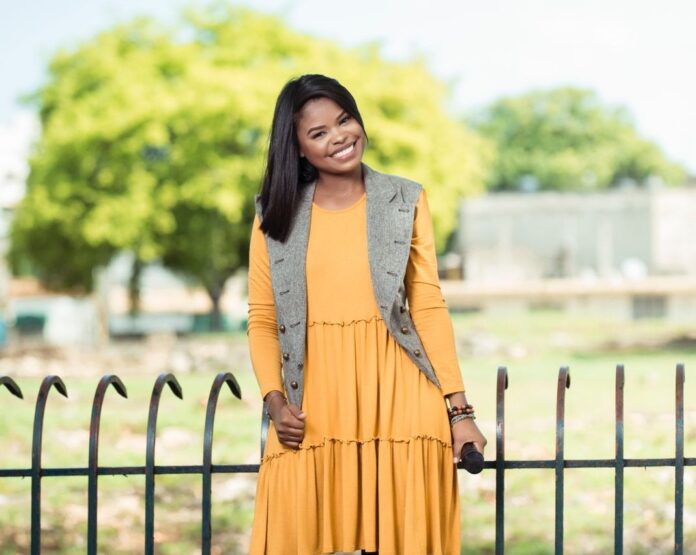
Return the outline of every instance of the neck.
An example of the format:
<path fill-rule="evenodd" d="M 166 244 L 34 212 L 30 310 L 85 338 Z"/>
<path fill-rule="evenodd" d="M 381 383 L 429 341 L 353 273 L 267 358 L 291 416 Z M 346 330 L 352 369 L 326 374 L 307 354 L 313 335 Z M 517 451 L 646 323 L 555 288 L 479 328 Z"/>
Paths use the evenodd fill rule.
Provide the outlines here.
<path fill-rule="evenodd" d="M 315 187 L 319 190 L 340 196 L 344 195 L 348 195 L 357 188 L 363 189 L 363 183 L 362 165 L 358 165 L 352 172 L 345 174 L 332 174 L 324 172 L 319 172 L 319 176 Z"/>

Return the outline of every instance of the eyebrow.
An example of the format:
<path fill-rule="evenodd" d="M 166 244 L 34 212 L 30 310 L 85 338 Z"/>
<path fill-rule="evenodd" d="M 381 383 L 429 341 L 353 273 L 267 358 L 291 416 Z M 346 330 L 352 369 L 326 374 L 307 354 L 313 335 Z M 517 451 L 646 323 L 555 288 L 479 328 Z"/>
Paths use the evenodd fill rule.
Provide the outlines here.
<path fill-rule="evenodd" d="M 315 126 L 309 129 L 308 128 L 307 135 L 308 135 L 312 132 L 322 128 L 326 126 L 324 125 L 318 125 L 320 126 Z M 345 114 L 347 114 L 346 110 L 342 110 L 337 117 L 336 120 L 338 120 Z"/>

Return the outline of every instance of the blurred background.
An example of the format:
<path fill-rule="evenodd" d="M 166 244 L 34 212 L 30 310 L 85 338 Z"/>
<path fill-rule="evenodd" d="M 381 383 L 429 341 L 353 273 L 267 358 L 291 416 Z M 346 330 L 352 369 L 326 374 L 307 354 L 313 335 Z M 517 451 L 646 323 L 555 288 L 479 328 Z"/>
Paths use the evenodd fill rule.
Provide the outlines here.
<path fill-rule="evenodd" d="M 100 375 L 117 372 L 129 388 L 129 400 L 106 400 L 102 463 L 143 465 L 148 396 L 159 372 L 175 372 L 184 389 L 184 400 L 163 400 L 157 464 L 197 464 L 200 460 L 205 402 L 215 372 L 232 371 L 242 387 L 243 399 L 221 402 L 215 454 L 218 463 L 258 463 L 261 402 L 246 343 L 248 244 L 275 100 L 286 80 L 304 73 L 323 73 L 339 79 L 355 96 L 371 140 L 363 160 L 378 170 L 415 179 L 426 187 L 434 221 L 442 289 L 452 315 L 463 377 L 493 457 L 495 438 L 495 370 L 506 365 L 510 376 L 507 441 L 508 458 L 552 458 L 556 372 L 567 363 L 574 381 L 568 397 L 567 458 L 613 457 L 614 365 L 626 364 L 626 457 L 673 456 L 674 366 L 683 361 L 689 370 L 696 353 L 696 73 L 694 67 L 696 6 L 680 0 L 662 2 L 525 0 L 520 2 L 403 1 L 332 3 L 314 1 L 42 1 L 4 6 L 0 34 L 0 374 L 15 377 L 29 398 L 22 402 L 4 395 L 0 404 L 1 467 L 29 466 L 34 394 L 42 377 L 52 373 L 64 377 L 71 399 L 50 402 L 43 461 L 46 466 L 85 466 L 91 397 Z M 672 551 L 673 468 L 627 469 L 626 548 L 631 554 Z M 566 488 L 566 544 L 573 553 L 606 553 L 613 544 L 613 474 L 607 470 L 569 470 Z M 507 486 L 508 553 L 550 553 L 553 548 L 553 477 L 546 470 L 511 471 Z M 103 478 L 100 536 L 108 553 L 140 553 L 143 535 L 141 478 Z M 197 553 L 199 478 L 161 477 L 156 539 L 161 553 Z M 44 491 L 45 552 L 83 553 L 86 524 L 85 479 L 69 478 L 46 483 Z M 215 476 L 214 542 L 218 553 L 246 553 L 256 476 Z M 494 481 L 490 471 L 474 477 L 461 472 L 463 553 L 492 553 Z M 0 480 L 0 554 L 28 550 L 29 483 Z M 696 403 L 686 393 L 686 456 L 696 443 Z M 696 500 L 685 494 L 685 539 L 696 545 Z M 693 470 L 685 470 L 686 486 L 694 483 Z"/>

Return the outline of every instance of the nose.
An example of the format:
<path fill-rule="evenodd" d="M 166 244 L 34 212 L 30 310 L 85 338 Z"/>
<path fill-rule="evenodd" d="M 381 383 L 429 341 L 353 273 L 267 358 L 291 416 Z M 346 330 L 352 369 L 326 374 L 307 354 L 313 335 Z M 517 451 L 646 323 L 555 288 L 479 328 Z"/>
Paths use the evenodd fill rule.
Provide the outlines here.
<path fill-rule="evenodd" d="M 345 131 L 339 128 L 336 128 L 333 133 L 333 137 L 332 139 L 334 144 L 342 144 L 346 139 L 346 135 Z"/>

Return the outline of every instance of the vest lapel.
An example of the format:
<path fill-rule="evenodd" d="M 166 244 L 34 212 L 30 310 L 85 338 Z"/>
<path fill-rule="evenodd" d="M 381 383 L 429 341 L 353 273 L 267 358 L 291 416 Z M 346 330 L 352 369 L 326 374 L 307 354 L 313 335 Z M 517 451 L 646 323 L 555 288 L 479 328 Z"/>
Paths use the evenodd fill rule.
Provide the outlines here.
<path fill-rule="evenodd" d="M 388 175 L 375 171 L 364 165 L 367 202 L 367 231 L 369 263 L 374 293 L 384 320 L 389 324 L 392 305 L 398 294 L 405 298 L 405 290 L 403 285 L 410 249 L 415 201 L 407 202 L 400 184 L 390 179 Z"/>

